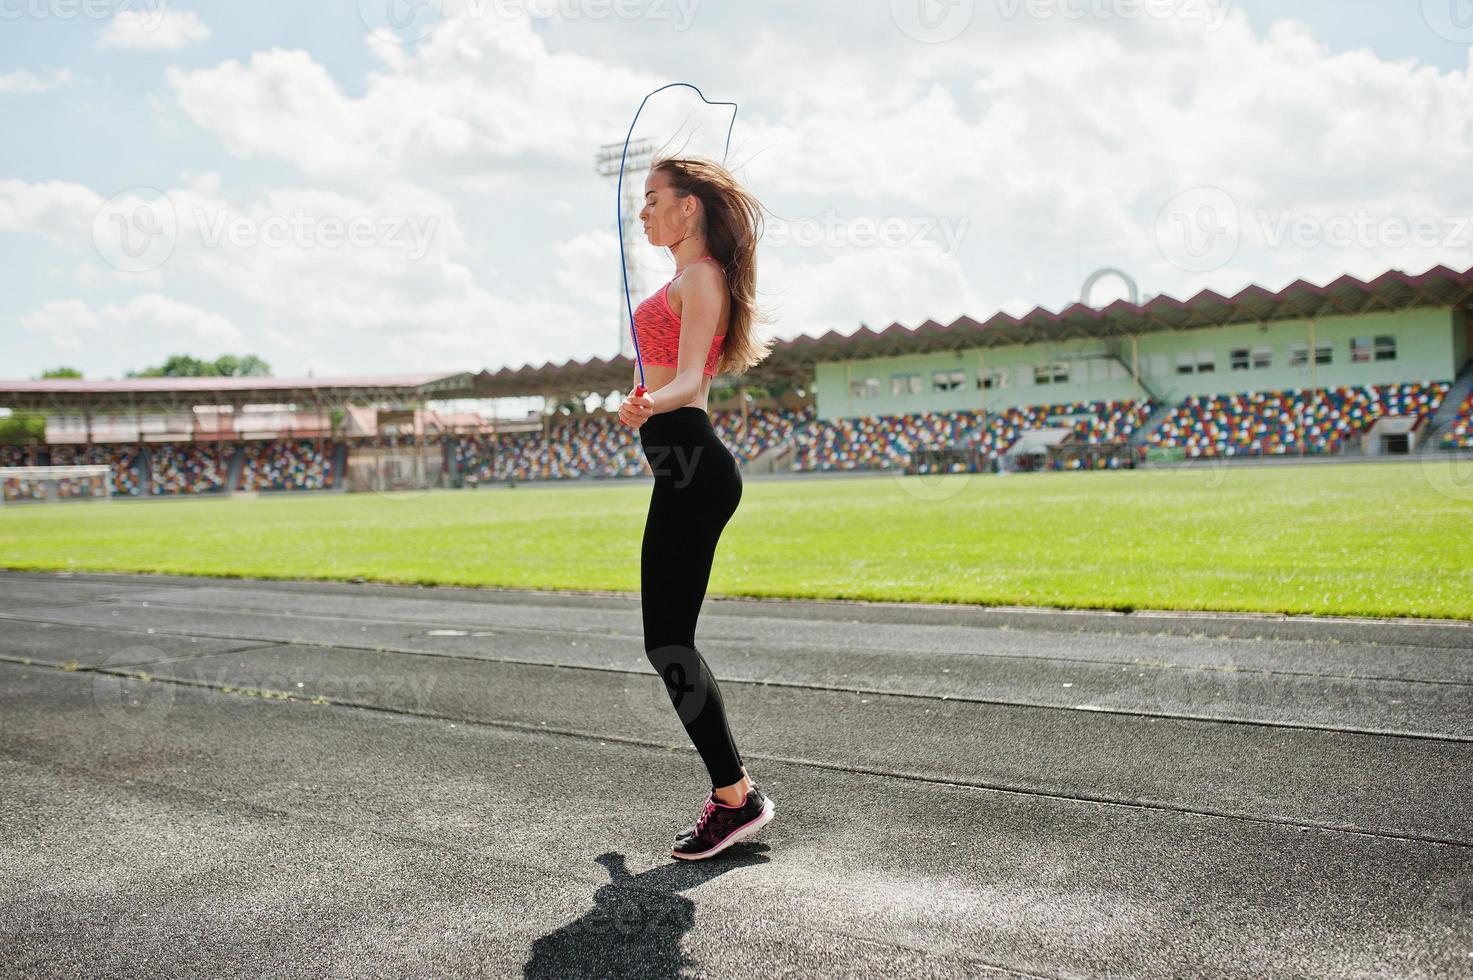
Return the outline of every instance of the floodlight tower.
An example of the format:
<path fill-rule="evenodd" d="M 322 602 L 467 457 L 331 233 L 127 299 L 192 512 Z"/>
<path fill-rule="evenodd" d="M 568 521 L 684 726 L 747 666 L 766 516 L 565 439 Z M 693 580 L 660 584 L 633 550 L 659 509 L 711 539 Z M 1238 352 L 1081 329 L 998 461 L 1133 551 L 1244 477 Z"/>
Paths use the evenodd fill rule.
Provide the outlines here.
<path fill-rule="evenodd" d="M 601 176 L 618 178 L 622 158 L 624 165 L 623 187 L 619 205 L 623 229 L 623 253 L 630 297 L 636 299 L 644 294 L 636 258 L 646 242 L 638 215 L 643 206 L 644 173 L 649 170 L 655 150 L 655 142 L 647 137 L 630 141 L 626 157 L 623 142 L 607 144 L 600 147 L 596 159 L 598 171 Z M 622 275 L 618 282 L 619 355 L 633 357 L 634 353 L 624 281 Z"/>

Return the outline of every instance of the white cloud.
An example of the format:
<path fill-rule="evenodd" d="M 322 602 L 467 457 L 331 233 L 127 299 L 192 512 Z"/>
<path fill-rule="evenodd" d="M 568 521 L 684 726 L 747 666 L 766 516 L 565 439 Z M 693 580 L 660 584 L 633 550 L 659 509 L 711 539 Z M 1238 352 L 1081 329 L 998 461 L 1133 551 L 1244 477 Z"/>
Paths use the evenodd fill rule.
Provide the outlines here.
<path fill-rule="evenodd" d="M 155 51 L 177 50 L 208 39 L 212 32 L 193 11 L 174 9 L 162 3 L 139 10 L 124 9 L 117 12 L 97 40 L 96 47 L 128 50 Z"/>
<path fill-rule="evenodd" d="M 390 174 L 418 180 L 447 179 L 480 191 L 523 187 L 529 179 L 553 188 L 559 181 L 588 178 L 595 146 L 612 140 L 632 105 L 659 82 L 656 77 L 588 57 L 550 52 L 527 21 L 489 15 L 446 23 L 411 55 L 397 55 L 369 77 L 362 97 L 347 97 L 325 67 L 304 51 L 277 49 L 253 53 L 247 65 L 231 60 L 206 70 L 167 69 L 166 76 L 181 110 L 199 127 L 218 134 L 227 148 L 241 157 L 285 159 L 310 176 L 371 182 Z M 650 118 L 675 111 L 661 105 Z"/>
<path fill-rule="evenodd" d="M 113 352 L 138 349 L 146 356 L 167 355 L 177 343 L 191 345 L 190 350 L 204 349 L 222 353 L 240 344 L 242 337 L 234 324 L 220 314 L 157 294 L 141 294 L 124 304 L 105 304 L 96 310 L 80 299 L 53 300 L 21 318 L 21 326 L 43 336 L 55 350 L 68 352 L 95 351 L 98 347 Z"/>
<path fill-rule="evenodd" d="M 30 233 L 52 242 L 74 247 L 88 240 L 92 219 L 103 201 L 103 197 L 84 185 L 65 181 L 49 181 L 33 183 L 14 179 L 0 180 L 0 232 Z"/>
<path fill-rule="evenodd" d="M 0 74 L 0 94 L 41 94 L 71 85 L 73 80 L 70 70 L 58 69 L 51 72 L 49 78 L 43 78 L 27 70 L 19 70 L 6 74 Z"/>

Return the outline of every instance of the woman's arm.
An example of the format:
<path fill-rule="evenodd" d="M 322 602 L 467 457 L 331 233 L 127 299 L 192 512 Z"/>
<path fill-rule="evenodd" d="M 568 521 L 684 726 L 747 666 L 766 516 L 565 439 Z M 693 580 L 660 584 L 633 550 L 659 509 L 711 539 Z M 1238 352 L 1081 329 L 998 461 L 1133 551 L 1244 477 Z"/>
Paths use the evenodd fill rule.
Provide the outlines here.
<path fill-rule="evenodd" d="M 648 393 L 654 402 L 654 415 L 681 407 L 692 400 L 700 390 L 707 357 L 716 334 L 726 286 L 722 271 L 713 263 L 692 264 L 682 276 L 681 294 L 682 306 L 679 312 L 681 323 L 676 375 L 667 385 Z"/>

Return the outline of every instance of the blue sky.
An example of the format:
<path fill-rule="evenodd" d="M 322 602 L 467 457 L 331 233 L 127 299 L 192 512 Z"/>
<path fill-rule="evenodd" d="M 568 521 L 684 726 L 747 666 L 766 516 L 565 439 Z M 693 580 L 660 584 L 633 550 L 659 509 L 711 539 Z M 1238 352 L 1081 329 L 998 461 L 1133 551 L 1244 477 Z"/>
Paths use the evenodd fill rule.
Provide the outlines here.
<path fill-rule="evenodd" d="M 620 140 L 642 95 L 669 80 L 695 81 L 712 98 L 740 101 L 732 152 L 738 175 L 777 216 L 759 254 L 759 286 L 779 337 L 1067 306 L 1087 273 L 1106 264 L 1127 269 L 1148 295 L 1280 287 L 1295 279 L 1473 265 L 1467 173 L 1473 148 L 1473 0 L 1160 0 L 954 0 L 966 18 L 925 36 L 901 0 L 792 3 L 628 0 L 621 18 L 598 0 L 424 0 L 433 18 L 410 43 L 397 43 L 377 18 L 391 0 L 237 4 L 143 0 L 0 0 L 0 256 L 9 272 L 0 302 L 1 377 L 22 378 L 63 363 L 104 378 L 174 354 L 259 353 L 279 376 L 495 368 L 616 354 L 620 344 L 613 184 L 593 171 L 597 145 Z M 650 103 L 638 132 L 720 158 L 726 117 L 674 91 Z M 127 255 L 111 235 L 166 210 L 168 254 Z M 670 276 L 669 258 L 646 247 L 636 302 Z M 363 232 L 358 244 L 343 243 L 343 225 Z M 877 223 L 895 234 L 876 244 Z"/>

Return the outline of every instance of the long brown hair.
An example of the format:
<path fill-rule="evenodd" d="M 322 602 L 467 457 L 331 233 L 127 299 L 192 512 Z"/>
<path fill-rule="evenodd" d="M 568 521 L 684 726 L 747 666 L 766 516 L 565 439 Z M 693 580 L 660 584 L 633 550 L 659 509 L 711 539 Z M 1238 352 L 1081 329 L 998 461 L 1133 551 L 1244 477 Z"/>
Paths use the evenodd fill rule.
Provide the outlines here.
<path fill-rule="evenodd" d="M 649 169 L 666 173 L 679 200 L 694 194 L 703 202 L 701 231 L 713 257 L 723 266 L 730 296 L 730 316 L 723 347 L 715 370 L 716 374 L 742 374 L 771 354 L 773 337 L 756 338 L 753 324 L 773 322 L 772 317 L 756 305 L 756 243 L 762 230 L 762 205 L 721 165 L 703 157 L 659 157 Z"/>

